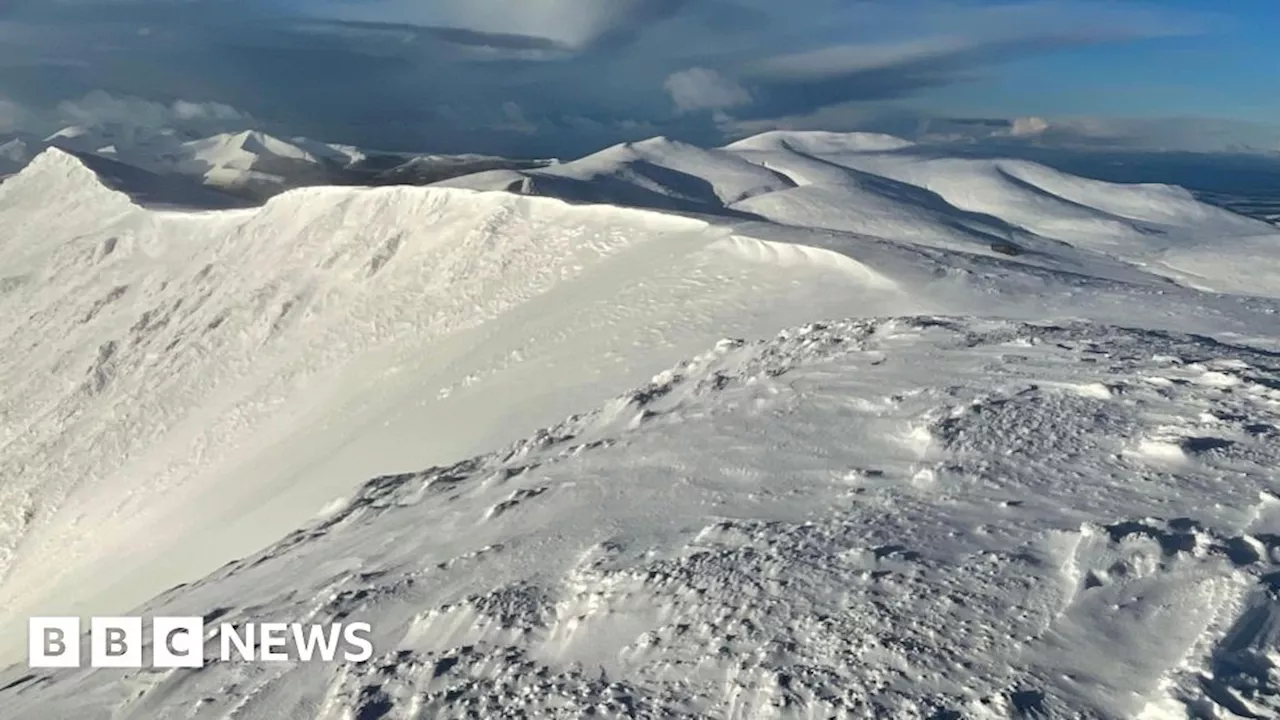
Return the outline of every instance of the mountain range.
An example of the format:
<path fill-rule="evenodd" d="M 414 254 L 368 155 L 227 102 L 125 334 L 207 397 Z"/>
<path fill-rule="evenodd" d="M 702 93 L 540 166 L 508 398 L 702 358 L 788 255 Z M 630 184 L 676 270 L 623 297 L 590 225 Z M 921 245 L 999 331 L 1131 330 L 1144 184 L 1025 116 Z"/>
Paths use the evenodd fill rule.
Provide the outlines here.
<path fill-rule="evenodd" d="M 259 135 L 128 141 L 71 132 L 44 144 L 20 140 L 0 155 L 21 157 L 0 194 L 0 662 L 0 708 L 14 720 L 555 717 L 730 718 L 1112 718 L 1271 717 L 1280 713 L 1280 484 L 1280 230 L 1165 184 L 1118 184 L 1075 176 L 1026 160 L 946 155 L 887 135 L 777 131 L 708 149 L 658 137 L 557 164 L 387 155 Z M 211 663 L 200 669 L 30 669 L 20 662 L 30 615 L 196 615 L 225 622 L 370 622 L 376 655 L 365 663 Z M 296 168 L 386 173 L 409 165 L 411 182 L 382 187 L 335 185 Z M 238 197 L 264 173 L 299 187 Z"/>
<path fill-rule="evenodd" d="M 253 130 L 202 137 L 170 129 L 151 130 L 116 124 L 103 124 L 92 126 L 69 126 L 43 139 L 29 136 L 0 137 L 0 176 L 14 173 L 47 147 L 103 157 L 160 174 L 191 178 L 212 189 L 257 202 L 293 188 L 320 185 L 357 185 L 426 184 L 457 175 L 499 168 L 530 168 L 546 166 L 550 161 L 535 160 L 525 161 L 478 155 L 439 155 L 370 151 L 346 145 L 319 142 L 305 138 L 282 139 Z"/>

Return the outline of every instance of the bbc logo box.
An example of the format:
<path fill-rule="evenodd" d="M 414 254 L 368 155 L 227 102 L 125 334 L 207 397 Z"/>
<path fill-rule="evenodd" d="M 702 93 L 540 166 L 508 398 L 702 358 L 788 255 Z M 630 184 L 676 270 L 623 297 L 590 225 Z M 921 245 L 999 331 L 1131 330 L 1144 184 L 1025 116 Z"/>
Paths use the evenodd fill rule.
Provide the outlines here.
<path fill-rule="evenodd" d="M 224 662 L 331 662 L 340 657 L 346 662 L 365 662 L 374 655 L 369 623 L 323 624 L 271 622 L 234 624 L 223 623 L 213 627 L 207 638 L 204 617 L 153 617 L 148 632 L 141 617 L 93 617 L 89 625 L 88 657 L 83 657 L 80 617 L 34 617 L 29 620 L 28 665 L 33 668 L 73 668 L 87 666 L 98 668 L 144 668 L 144 650 L 149 644 L 150 650 L 145 661 L 155 668 L 199 668 L 205 665 L 205 643 L 210 642 L 218 648 L 217 657 Z"/>
<path fill-rule="evenodd" d="M 143 648 L 146 637 L 142 617 L 93 617 L 90 621 L 88 666 L 105 668 L 143 668 Z M 62 668 L 83 666 L 80 617 L 34 617 L 29 619 L 28 665 L 33 668 Z M 204 666 L 204 619 L 200 617 L 156 617 L 151 624 L 151 666 L 167 668 L 198 668 Z"/>

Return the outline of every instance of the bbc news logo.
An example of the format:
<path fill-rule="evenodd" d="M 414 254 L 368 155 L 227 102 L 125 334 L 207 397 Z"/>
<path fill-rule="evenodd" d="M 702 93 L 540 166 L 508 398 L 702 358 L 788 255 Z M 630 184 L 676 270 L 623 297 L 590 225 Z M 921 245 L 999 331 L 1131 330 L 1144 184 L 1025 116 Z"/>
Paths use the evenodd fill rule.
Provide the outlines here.
<path fill-rule="evenodd" d="M 332 624 L 270 623 L 219 624 L 212 636 L 207 638 L 204 617 L 153 617 L 149 634 L 144 631 L 143 617 L 91 617 L 89 632 L 89 668 L 140 668 L 144 666 L 143 650 L 147 639 L 151 640 L 149 666 L 163 668 L 200 668 L 206 664 L 207 647 L 216 636 L 219 659 L 223 662 L 332 662 L 339 658 L 346 662 L 364 662 L 372 657 L 374 649 L 370 640 L 371 628 L 367 623 Z M 28 665 L 33 668 L 82 668 L 81 623 L 80 617 L 35 617 L 29 619 L 29 642 Z"/>

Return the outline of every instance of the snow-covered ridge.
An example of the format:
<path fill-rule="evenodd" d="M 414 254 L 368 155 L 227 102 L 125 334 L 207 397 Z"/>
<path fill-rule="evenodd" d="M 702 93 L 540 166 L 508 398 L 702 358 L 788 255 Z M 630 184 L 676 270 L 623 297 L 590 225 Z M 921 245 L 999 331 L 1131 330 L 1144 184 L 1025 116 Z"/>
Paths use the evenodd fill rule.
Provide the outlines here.
<path fill-rule="evenodd" d="M 1120 185 L 1075 177 L 1026 161 L 924 158 L 881 151 L 855 133 L 842 144 L 834 133 L 769 133 L 757 142 L 744 141 L 721 149 L 702 149 L 664 138 L 620 145 L 579 160 L 540 169 L 489 171 L 436 183 L 432 187 L 495 191 L 702 216 L 714 222 L 767 221 L 784 225 L 847 232 L 930 248 L 1017 258 L 1020 262 L 1063 270 L 1084 268 L 1119 280 L 1151 275 L 1200 288 L 1231 292 L 1271 294 L 1273 289 L 1259 282 L 1277 267 L 1271 248 L 1280 242 L 1280 233 L 1271 226 L 1198 201 L 1182 188 L 1158 185 Z M 162 178 L 82 154 L 111 189 L 154 204 L 225 207 L 237 204 L 226 197 L 197 191 L 180 180 Z M 249 133 L 231 137 L 237 147 L 272 143 Z M 35 162 L 30 174 L 46 177 L 36 190 L 58 177 Z M 89 174 L 72 172 L 79 184 L 90 182 Z M 835 148 L 821 155 L 813 147 Z"/>
<path fill-rule="evenodd" d="M 140 610 L 148 614 L 214 615 L 221 621 L 370 621 L 378 655 L 361 665 L 290 664 L 265 672 L 247 665 L 214 663 L 197 672 L 41 671 L 0 677 L 10 716 L 161 720 L 198 715 L 268 720 L 302 713 L 320 720 L 354 717 L 713 717 L 874 716 L 897 717 L 1150 717 L 1213 707 L 1265 716 L 1280 710 L 1274 681 L 1254 659 L 1276 653 L 1275 553 L 1280 550 L 1280 502 L 1267 468 L 1280 459 L 1280 362 L 1274 354 L 1191 336 L 1079 323 L 1053 325 L 922 317 L 809 324 L 760 343 L 730 339 L 613 401 L 491 453 L 424 471 L 378 477 L 325 518 L 202 580 L 167 592 Z"/>

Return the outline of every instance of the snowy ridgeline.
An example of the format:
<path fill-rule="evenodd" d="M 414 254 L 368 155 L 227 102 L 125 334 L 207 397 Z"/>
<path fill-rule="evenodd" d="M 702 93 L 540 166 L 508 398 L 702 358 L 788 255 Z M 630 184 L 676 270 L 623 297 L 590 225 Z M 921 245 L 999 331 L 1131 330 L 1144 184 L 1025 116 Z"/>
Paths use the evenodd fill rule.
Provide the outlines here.
<path fill-rule="evenodd" d="M 1259 717 L 1277 713 L 1270 569 L 1280 513 L 1273 510 L 1280 315 L 1276 228 L 1199 202 L 1178 187 L 1114 185 L 1072 177 L 1026 162 L 917 157 L 905 143 L 881 136 L 783 132 L 708 150 L 654 138 L 546 169 L 486 172 L 428 188 L 304 188 L 249 209 L 124 164 L 48 150 L 0 189 L 0 661 L 20 661 L 27 615 L 120 613 L 149 602 L 147 614 L 200 614 L 251 621 L 367 620 L 377 632 L 378 657 L 357 667 L 214 665 L 199 671 L 23 671 L 0 674 L 0 705 L 15 718 L 195 718 L 539 716 L 752 717 L 1182 717 L 1211 708 Z M 732 342 L 621 400 L 608 399 L 728 337 L 761 338 L 799 326 L 771 343 Z M 949 316 L 948 320 L 816 320 L 878 316 Z"/>
<path fill-rule="evenodd" d="M 533 168 L 546 166 L 550 161 L 512 159 L 479 155 L 438 155 L 377 151 L 301 138 L 282 139 L 254 130 L 201 137 L 168 129 L 152 130 L 107 124 L 103 126 L 69 126 L 46 138 L 0 135 L 0 178 L 16 172 L 48 146 L 118 162 L 169 177 L 169 182 L 189 182 L 240 198 L 261 201 L 293 188 L 322 185 L 420 185 L 478 171 L 505 168 Z"/>
<path fill-rule="evenodd" d="M 326 520 L 145 605 L 146 615 L 212 614 L 221 622 L 366 621 L 374 626 L 377 655 L 367 663 L 211 664 L 200 670 L 13 672 L 4 677 L 6 718 L 174 718 L 729 717 L 1183 717 L 1192 708 L 1261 718 L 1280 713 L 1274 666 L 1280 634 L 1280 506 L 1273 469 L 1280 460 L 1280 356 L 1197 337 L 1086 324 L 1046 325 L 939 318 L 809 324 L 765 342 L 728 341 L 627 395 L 491 454 L 418 473 L 377 478 Z"/>

